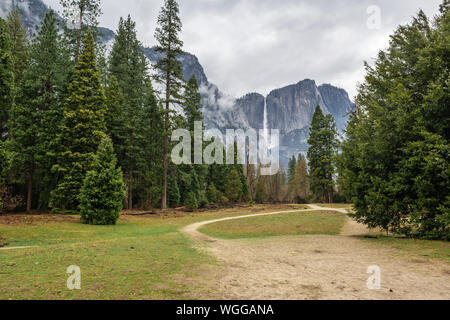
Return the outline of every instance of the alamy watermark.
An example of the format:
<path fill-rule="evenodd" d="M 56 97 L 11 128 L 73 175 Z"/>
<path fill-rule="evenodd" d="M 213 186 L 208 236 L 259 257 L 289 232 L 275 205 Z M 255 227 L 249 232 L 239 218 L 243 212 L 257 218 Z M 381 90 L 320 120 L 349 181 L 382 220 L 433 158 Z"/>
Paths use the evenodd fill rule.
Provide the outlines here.
<path fill-rule="evenodd" d="M 379 266 L 373 265 L 374 266 L 369 266 L 367 269 L 367 274 L 368 274 L 372 275 L 368 278 L 367 283 L 367 288 L 370 290 L 380 290 L 381 288 L 381 269 Z"/>
<path fill-rule="evenodd" d="M 368 29 L 373 30 L 380 30 L 382 21 L 381 14 L 381 9 L 379 6 L 375 5 L 371 5 L 367 8 L 366 12 L 369 16 L 369 17 L 366 24 Z"/>
<path fill-rule="evenodd" d="M 71 290 L 81 290 L 81 268 L 78 266 L 72 265 L 67 268 L 66 273 L 70 275 L 66 283 L 68 289 Z"/>
<path fill-rule="evenodd" d="M 204 164 L 208 165 L 217 164 L 225 164 L 229 165 L 240 164 L 249 164 L 261 166 L 261 175 L 267 176 L 276 174 L 280 171 L 279 156 L 279 130 L 274 129 L 270 130 L 261 130 L 249 129 L 245 131 L 241 129 L 236 130 L 232 129 L 227 129 L 225 135 L 219 130 L 215 129 L 203 130 L 203 123 L 199 121 L 195 122 L 194 137 L 191 136 L 191 132 L 186 129 L 178 129 L 174 131 L 171 138 L 173 142 L 180 142 L 172 149 L 171 158 L 173 163 L 177 165 L 186 164 Z M 192 154 L 192 145 L 194 145 L 194 151 Z M 208 143 L 205 148 L 204 142 Z"/>

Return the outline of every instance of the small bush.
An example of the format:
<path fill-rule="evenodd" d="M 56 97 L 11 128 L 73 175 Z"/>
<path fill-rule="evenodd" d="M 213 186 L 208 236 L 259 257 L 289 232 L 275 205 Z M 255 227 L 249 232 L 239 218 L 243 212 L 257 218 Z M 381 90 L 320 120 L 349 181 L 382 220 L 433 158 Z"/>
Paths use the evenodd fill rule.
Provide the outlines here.
<path fill-rule="evenodd" d="M 200 196 L 199 204 L 199 208 L 204 208 L 208 206 L 209 205 L 209 201 L 207 197 L 204 194 Z"/>
<path fill-rule="evenodd" d="M 230 202 L 230 200 L 226 197 L 223 195 L 221 195 L 219 199 L 219 204 L 223 206 L 225 206 L 229 204 Z"/>
<path fill-rule="evenodd" d="M 10 190 L 5 186 L 1 186 L 0 184 L 0 212 L 11 212 L 19 208 L 23 203 L 23 197 L 19 195 L 12 196 Z"/>

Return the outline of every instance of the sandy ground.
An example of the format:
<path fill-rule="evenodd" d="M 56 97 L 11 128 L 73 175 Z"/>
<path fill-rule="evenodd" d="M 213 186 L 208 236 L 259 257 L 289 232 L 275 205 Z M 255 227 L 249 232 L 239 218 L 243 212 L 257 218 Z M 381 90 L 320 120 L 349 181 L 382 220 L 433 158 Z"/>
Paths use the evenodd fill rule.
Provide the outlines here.
<path fill-rule="evenodd" d="M 206 299 L 234 299 L 265 300 L 280 299 L 289 300 L 318 299 L 446 299 L 450 299 L 450 264 L 440 260 L 433 260 L 416 255 L 407 255 L 402 251 L 361 240 L 357 236 L 371 233 L 366 228 L 349 219 L 340 236 L 311 236 L 279 237 L 263 239 L 229 240 L 215 239 L 201 234 L 196 230 L 207 224 L 246 217 L 242 216 L 199 223 L 188 226 L 183 230 L 196 240 L 199 247 L 213 254 L 220 261 L 220 267 L 204 274 L 203 282 L 208 283 L 208 288 L 201 292 L 199 298 Z M 371 290 L 367 289 L 367 280 L 371 275 L 367 273 L 367 267 L 377 265 L 381 270 L 381 290 Z M 310 206 L 314 210 L 346 212 L 345 210 Z M 288 213 L 275 212 L 261 215 Z"/>

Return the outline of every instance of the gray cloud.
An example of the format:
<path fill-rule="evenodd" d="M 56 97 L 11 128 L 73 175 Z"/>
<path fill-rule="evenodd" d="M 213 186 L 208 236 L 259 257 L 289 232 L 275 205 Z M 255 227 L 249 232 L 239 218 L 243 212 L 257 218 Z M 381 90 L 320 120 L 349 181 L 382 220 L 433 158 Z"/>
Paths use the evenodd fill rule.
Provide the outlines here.
<path fill-rule="evenodd" d="M 364 79 L 363 61 L 373 61 L 378 51 L 388 46 L 389 36 L 398 25 L 408 23 L 421 7 L 429 15 L 435 15 L 442 0 L 285 0 L 281 1 L 265 0 L 180 0 L 181 17 L 184 25 L 182 37 L 185 43 L 185 50 L 197 55 L 211 81 L 218 85 L 221 90 L 236 96 L 255 91 L 264 94 L 275 88 L 294 83 L 305 78 L 315 79 L 319 83 L 329 83 L 345 88 L 353 97 L 356 92 L 356 83 Z M 104 14 L 101 20 L 101 25 L 115 30 L 119 18 L 128 14 L 136 21 L 140 39 L 147 47 L 155 44 L 153 36 L 156 24 L 156 19 L 163 0 L 105 0 L 102 5 Z M 370 5 L 378 5 L 381 10 L 381 29 L 372 31 L 365 25 L 369 16 L 366 11 Z M 59 0 L 44 0 L 51 6 L 57 9 Z"/>

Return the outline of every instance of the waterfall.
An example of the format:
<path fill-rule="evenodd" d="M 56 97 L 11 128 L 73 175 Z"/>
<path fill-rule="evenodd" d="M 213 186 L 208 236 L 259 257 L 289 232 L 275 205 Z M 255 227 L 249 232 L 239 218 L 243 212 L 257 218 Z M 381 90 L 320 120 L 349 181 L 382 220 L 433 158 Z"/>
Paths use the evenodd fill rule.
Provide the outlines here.
<path fill-rule="evenodd" d="M 268 122 L 267 105 L 267 99 L 268 98 L 264 97 L 264 124 L 263 122 L 264 129 L 264 137 L 266 142 L 268 142 Z"/>

